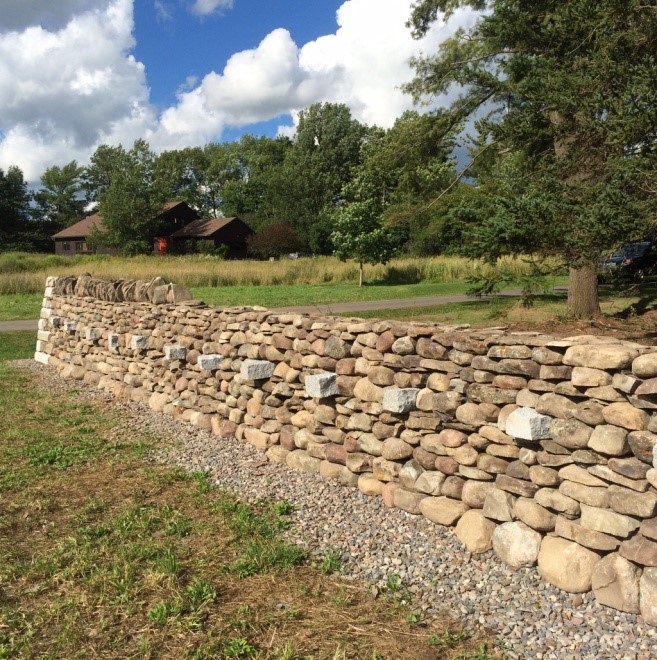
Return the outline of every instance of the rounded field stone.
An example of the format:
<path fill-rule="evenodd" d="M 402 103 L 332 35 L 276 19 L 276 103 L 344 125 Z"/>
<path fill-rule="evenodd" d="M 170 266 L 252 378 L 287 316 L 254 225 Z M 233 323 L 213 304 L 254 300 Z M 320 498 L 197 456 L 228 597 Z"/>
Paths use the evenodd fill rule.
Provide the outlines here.
<path fill-rule="evenodd" d="M 514 569 L 534 565 L 538 557 L 541 541 L 541 535 L 529 527 L 524 522 L 508 522 L 498 526 L 493 533 L 492 542 L 494 553 L 505 563 Z"/>
<path fill-rule="evenodd" d="M 593 571 L 600 559 L 599 555 L 574 542 L 561 538 L 548 536 L 543 539 L 538 556 L 538 567 L 541 577 L 548 582 L 561 589 L 570 593 L 584 593 L 591 589 Z"/>

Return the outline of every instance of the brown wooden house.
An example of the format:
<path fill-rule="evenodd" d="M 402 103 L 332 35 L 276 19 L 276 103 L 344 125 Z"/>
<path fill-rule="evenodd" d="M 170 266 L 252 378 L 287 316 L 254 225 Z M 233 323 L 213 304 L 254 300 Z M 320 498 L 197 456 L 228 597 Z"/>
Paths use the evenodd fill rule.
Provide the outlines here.
<path fill-rule="evenodd" d="M 98 213 L 94 213 L 52 236 L 55 243 L 55 253 L 64 256 L 72 256 L 78 254 L 117 254 L 118 250 L 101 245 L 93 244 L 89 240 L 94 230 L 103 230 L 103 217 Z M 171 201 L 166 203 L 158 217 L 159 227 L 157 234 L 152 237 L 155 251 L 162 245 L 162 239 L 166 239 L 172 234 L 198 218 L 198 213 L 184 202 L 178 201 Z"/>
<path fill-rule="evenodd" d="M 169 236 L 170 250 L 178 252 L 190 251 L 190 247 L 199 241 L 211 241 L 216 248 L 224 244 L 228 249 L 226 256 L 231 259 L 238 259 L 247 257 L 247 239 L 255 233 L 249 226 L 237 217 L 223 217 L 219 218 L 202 218 L 195 220 Z"/>

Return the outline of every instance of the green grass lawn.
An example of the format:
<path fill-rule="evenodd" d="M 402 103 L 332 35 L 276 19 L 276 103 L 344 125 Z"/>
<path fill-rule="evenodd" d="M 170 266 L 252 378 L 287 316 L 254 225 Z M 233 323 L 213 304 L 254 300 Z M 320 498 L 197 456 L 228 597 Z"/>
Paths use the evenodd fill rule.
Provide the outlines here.
<path fill-rule="evenodd" d="M 331 283 L 319 285 L 298 284 L 292 285 L 248 286 L 219 287 L 215 288 L 204 287 L 193 289 L 193 295 L 211 305 L 256 305 L 274 308 L 298 305 L 303 306 L 315 304 L 409 298 L 433 295 L 449 295 L 465 293 L 468 286 L 465 282 L 450 282 L 448 283 L 426 283 L 395 285 L 366 285 L 361 288 L 354 284 L 344 283 Z"/>
<path fill-rule="evenodd" d="M 38 294 L 16 294 L 0 295 L 0 321 L 35 319 L 39 317 L 43 298 L 43 293 Z"/>
<path fill-rule="evenodd" d="M 448 295 L 464 293 L 469 286 L 464 282 L 452 282 L 448 283 L 426 283 L 399 285 L 371 285 L 360 288 L 353 284 L 333 283 L 318 285 L 299 284 L 289 285 L 212 287 L 201 287 L 191 289 L 194 296 L 210 305 L 221 306 L 254 305 L 270 307 L 278 307 L 369 300 L 397 299 L 433 295 Z M 38 318 L 41 308 L 42 294 L 13 294 L 0 296 L 0 321 Z"/>

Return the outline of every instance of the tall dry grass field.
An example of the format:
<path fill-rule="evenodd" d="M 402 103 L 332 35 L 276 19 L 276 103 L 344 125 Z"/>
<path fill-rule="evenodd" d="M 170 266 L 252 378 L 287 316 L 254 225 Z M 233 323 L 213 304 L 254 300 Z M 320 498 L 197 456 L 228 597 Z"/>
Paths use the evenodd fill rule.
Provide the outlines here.
<path fill-rule="evenodd" d="M 156 276 L 191 287 L 219 287 L 245 285 L 316 284 L 358 282 L 358 265 L 353 262 L 341 262 L 332 257 L 312 257 L 295 260 L 286 259 L 278 261 L 228 261 L 207 256 L 191 255 L 179 257 L 142 256 L 126 258 L 101 255 L 70 258 L 22 253 L 0 253 L 0 294 L 31 294 L 42 292 L 45 277 L 49 275 L 76 275 L 87 273 L 102 279 L 149 279 Z M 385 265 L 366 266 L 366 277 L 369 282 L 384 282 L 388 284 L 404 284 L 424 282 L 449 282 L 462 281 L 471 277 L 490 274 L 494 268 L 481 262 L 453 256 L 439 256 L 428 258 L 411 257 L 396 259 Z M 520 276 L 528 274 L 531 267 L 526 259 L 501 259 L 497 266 Z"/>

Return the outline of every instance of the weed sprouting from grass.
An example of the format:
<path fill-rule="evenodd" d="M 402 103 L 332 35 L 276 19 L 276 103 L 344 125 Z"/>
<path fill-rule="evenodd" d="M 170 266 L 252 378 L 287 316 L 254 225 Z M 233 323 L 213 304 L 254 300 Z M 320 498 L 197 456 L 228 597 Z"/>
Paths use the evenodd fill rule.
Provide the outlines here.
<path fill-rule="evenodd" d="M 148 609 L 147 614 L 149 620 L 156 626 L 161 627 L 165 626 L 171 617 L 177 617 L 180 613 L 180 605 L 176 603 L 162 602 Z"/>
<path fill-rule="evenodd" d="M 279 540 L 265 539 L 256 539 L 248 542 L 242 551 L 240 558 L 234 562 L 231 568 L 240 578 L 244 578 L 272 570 L 284 571 L 303 562 L 306 558 L 306 552 L 294 545 Z"/>
<path fill-rule="evenodd" d="M 239 638 L 234 638 L 224 645 L 222 652 L 225 658 L 241 660 L 246 660 L 255 657 L 257 651 L 246 639 L 241 637 Z"/>
<path fill-rule="evenodd" d="M 432 633 L 427 637 L 427 644 L 435 648 L 444 649 L 453 649 L 460 645 L 467 637 L 467 633 L 464 631 L 453 631 L 450 629 L 445 630 L 442 634 Z"/>
<path fill-rule="evenodd" d="M 319 568 L 323 573 L 328 574 L 339 572 L 342 564 L 342 559 L 340 553 L 335 550 L 329 549 L 324 553 L 322 558 L 318 565 Z"/>
<path fill-rule="evenodd" d="M 276 650 L 276 660 L 296 660 L 298 657 L 294 643 L 289 642 L 281 648 Z"/>
<path fill-rule="evenodd" d="M 163 550 L 155 557 L 154 566 L 155 569 L 165 575 L 175 577 L 179 575 L 182 569 L 182 565 L 176 556 L 172 548 L 168 547 Z"/>
<path fill-rule="evenodd" d="M 197 610 L 213 602 L 217 596 L 217 591 L 209 582 L 199 579 L 195 579 L 194 582 L 186 587 L 184 593 L 185 599 L 191 609 Z"/>
<path fill-rule="evenodd" d="M 260 501 L 251 506 L 227 497 L 216 500 L 215 509 L 225 517 L 228 527 L 238 538 L 247 539 L 240 548 L 240 557 L 231 565 L 231 570 L 242 578 L 258 574 L 270 570 L 285 570 L 304 561 L 307 553 L 295 545 L 282 541 L 277 534 L 289 525 L 289 521 L 284 518 L 282 512 L 288 512 L 292 510 L 288 503 L 280 503 L 274 504 Z"/>
<path fill-rule="evenodd" d="M 295 510 L 295 506 L 291 503 L 287 501 L 283 500 L 272 504 L 272 510 L 275 515 L 279 517 L 289 515 Z"/>

